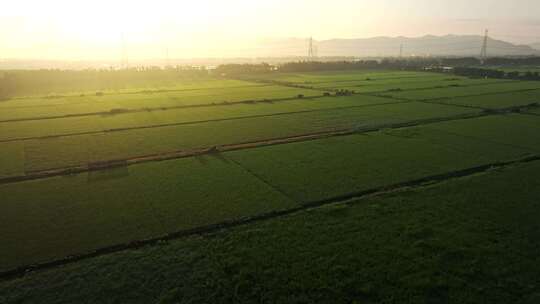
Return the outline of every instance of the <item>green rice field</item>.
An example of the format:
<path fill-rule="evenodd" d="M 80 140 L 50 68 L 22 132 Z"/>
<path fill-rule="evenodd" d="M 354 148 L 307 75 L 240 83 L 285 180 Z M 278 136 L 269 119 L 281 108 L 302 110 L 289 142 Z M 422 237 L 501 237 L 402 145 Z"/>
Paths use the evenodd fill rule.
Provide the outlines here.
<path fill-rule="evenodd" d="M 101 89 L 97 84 L 31 90 L 0 103 L 0 303 L 85 302 L 85 295 L 97 303 L 215 303 L 219 302 L 258 303 L 257 295 L 267 295 L 277 303 L 394 303 L 398 302 L 443 303 L 534 303 L 539 297 L 538 225 L 540 184 L 540 82 L 466 78 L 444 73 L 370 70 L 296 73 L 273 73 L 237 78 L 170 79 L 160 84 L 151 81 Z M 126 294 L 122 299 L 100 286 L 108 274 Z M 155 281 L 142 283 L 136 276 L 160 272 Z M 59 291 L 68 287 L 82 290 L 73 298 Z M 286 298 L 292 290 L 301 290 L 301 298 Z M 7 278 L 11 270 L 22 275 Z M 311 269 L 324 273 L 320 278 Z"/>

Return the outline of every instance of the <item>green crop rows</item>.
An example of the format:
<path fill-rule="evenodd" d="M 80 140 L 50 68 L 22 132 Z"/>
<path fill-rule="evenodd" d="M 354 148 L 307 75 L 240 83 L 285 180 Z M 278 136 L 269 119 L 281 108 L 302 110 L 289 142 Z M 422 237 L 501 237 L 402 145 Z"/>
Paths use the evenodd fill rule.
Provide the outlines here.
<path fill-rule="evenodd" d="M 357 200 L 347 205 L 334 205 L 216 233 L 206 237 L 196 236 L 170 242 L 165 246 L 155 246 L 131 250 L 29 275 L 9 282 L 0 282 L 0 302 L 8 304 L 26 302 L 78 303 L 83 302 L 106 303 L 130 302 L 137 303 L 220 303 L 224 302 L 257 303 L 262 299 L 270 299 L 274 303 L 353 303 L 359 299 L 368 303 L 426 303 L 439 301 L 454 303 L 535 303 L 538 298 L 536 283 L 540 269 L 537 252 L 540 245 L 538 197 L 540 193 L 540 163 L 536 162 L 422 188 Z"/>
<path fill-rule="evenodd" d="M 489 94 L 499 93 L 516 92 L 527 90 L 536 90 L 540 89 L 540 82 L 535 82 L 514 81 L 508 82 L 482 85 L 482 86 L 455 87 L 447 88 L 441 88 L 409 91 L 384 93 L 384 96 L 388 96 L 396 98 L 411 100 L 420 100 L 441 99 L 445 98 L 469 96 Z"/>
<path fill-rule="evenodd" d="M 384 104 L 361 107 L 329 109 L 322 111 L 291 113 L 283 112 L 279 115 L 197 123 L 92 134 L 87 134 L 0 143 L 0 146 L 13 146 L 20 147 L 24 143 L 25 157 L 25 171 L 40 171 L 115 159 L 126 159 L 148 155 L 184 150 L 186 151 L 229 144 L 230 145 L 288 137 L 321 132 L 329 132 L 338 130 L 375 128 L 393 124 L 465 115 L 477 112 L 477 110 L 422 103 L 400 103 L 396 104 Z M 19 155 L 17 149 L 11 148 L 13 157 L 17 159 Z M 354 101 L 357 97 L 351 97 L 342 99 Z M 325 103 L 332 103 L 328 99 Z"/>
<path fill-rule="evenodd" d="M 141 93 L 136 92 L 128 94 L 105 94 L 101 96 L 75 96 L 52 98 L 36 98 L 20 100 L 16 99 L 0 103 L 0 121 L 19 119 L 27 119 L 91 113 L 114 113 L 137 110 L 142 110 L 207 105 L 248 101 L 256 101 L 295 98 L 300 95 L 309 96 L 320 96 L 323 92 L 303 89 L 274 86 L 249 84 L 237 87 L 186 90 L 163 92 L 158 91 L 154 92 L 150 91 Z"/>
<path fill-rule="evenodd" d="M 512 146 L 489 141 L 482 141 L 438 131 L 439 126 L 425 128 L 415 127 L 411 134 L 404 132 L 382 132 L 327 139 L 224 153 L 218 155 L 147 164 L 123 168 L 0 186 L 3 199 L 0 230 L 10 246 L 0 264 L 8 268 L 21 263 L 31 263 L 83 252 L 103 246 L 136 240 L 175 231 L 228 220 L 342 195 L 475 166 L 532 155 L 527 147 Z M 460 129 L 463 121 L 443 124 L 442 129 Z M 28 229 L 20 230 L 18 225 L 25 225 Z"/>
<path fill-rule="evenodd" d="M 104 91 L 104 96 L 72 92 L 63 96 L 13 98 L 0 104 L 0 178 L 0 217 L 0 271 L 86 253 L 100 248 L 158 237 L 171 233 L 309 205 L 315 202 L 336 200 L 368 190 L 379 189 L 476 167 L 520 160 L 540 155 L 540 112 L 535 106 L 540 100 L 540 83 L 485 79 L 468 79 L 445 74 L 399 71 L 333 72 L 257 75 L 241 80 L 202 80 L 156 87 Z M 14 182 L 5 178 L 25 176 L 62 168 L 136 159 L 149 156 L 148 162 L 86 172 Z M 158 162 L 153 156 L 181 151 L 187 152 L 207 149 L 208 154 Z M 322 97 L 324 90 L 331 92 L 342 89 L 355 90 L 355 95 Z M 530 105 L 513 113 L 483 109 L 501 109 Z M 222 152 L 218 148 L 238 146 L 238 150 Z M 346 135 L 331 132 L 348 131 Z M 276 138 L 284 141 L 274 145 Z"/>

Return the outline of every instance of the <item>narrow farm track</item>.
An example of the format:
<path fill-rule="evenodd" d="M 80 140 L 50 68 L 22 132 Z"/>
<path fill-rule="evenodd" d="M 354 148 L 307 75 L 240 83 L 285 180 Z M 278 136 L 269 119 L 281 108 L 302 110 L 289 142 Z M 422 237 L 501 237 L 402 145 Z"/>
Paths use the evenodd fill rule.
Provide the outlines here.
<path fill-rule="evenodd" d="M 196 149 L 172 151 L 163 153 L 144 155 L 123 159 L 117 159 L 94 163 L 39 171 L 28 172 L 24 175 L 6 177 L 0 178 L 0 184 L 7 184 L 39 179 L 76 174 L 87 172 L 103 170 L 123 166 L 128 166 L 150 162 L 169 160 L 199 156 L 223 152 L 252 149 L 263 147 L 315 140 L 326 138 L 381 131 L 387 129 L 396 129 L 434 124 L 444 122 L 471 119 L 494 115 L 502 115 L 508 113 L 513 113 L 516 109 L 512 108 L 502 110 L 482 112 L 443 117 L 433 118 L 390 124 L 384 124 L 362 128 L 335 129 L 324 131 L 277 138 L 271 138 L 262 140 L 247 142 L 234 143 L 217 146 L 196 148 Z"/>
<path fill-rule="evenodd" d="M 397 192 L 422 187 L 486 172 L 495 169 L 502 169 L 519 164 L 523 164 L 540 161 L 540 154 L 519 159 L 497 162 L 444 173 L 401 182 L 394 184 L 346 194 L 322 200 L 307 202 L 297 207 L 283 210 L 278 210 L 255 216 L 213 224 L 185 230 L 170 233 L 157 237 L 101 248 L 88 253 L 77 255 L 73 255 L 60 259 L 44 263 L 23 266 L 8 271 L 0 272 L 0 281 L 6 281 L 18 278 L 36 271 L 41 271 L 58 267 L 105 255 L 122 251 L 139 249 L 147 246 L 162 245 L 168 241 L 196 235 L 202 235 L 233 228 L 257 222 L 269 220 L 328 205 L 349 203 L 353 200 L 383 195 L 392 192 Z"/>

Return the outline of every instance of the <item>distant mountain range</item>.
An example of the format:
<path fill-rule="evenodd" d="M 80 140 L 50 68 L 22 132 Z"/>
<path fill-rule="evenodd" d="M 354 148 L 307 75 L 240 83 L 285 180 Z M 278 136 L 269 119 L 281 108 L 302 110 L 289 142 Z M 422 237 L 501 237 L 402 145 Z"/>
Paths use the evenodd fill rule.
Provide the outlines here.
<path fill-rule="evenodd" d="M 480 55 L 483 42 L 483 36 L 467 35 L 457 35 L 435 36 L 430 35 L 416 38 L 402 37 L 379 37 L 359 39 L 336 39 L 313 41 L 314 48 L 319 57 L 329 57 L 321 60 L 342 60 L 346 57 L 387 57 L 396 57 L 400 55 L 400 47 L 404 57 L 419 56 L 472 56 L 476 57 Z M 174 65 L 194 65 L 215 66 L 228 63 L 253 63 L 264 62 L 276 64 L 285 62 L 296 61 L 307 56 L 309 40 L 298 38 L 263 40 L 244 48 L 230 49 L 222 58 L 172 58 L 166 61 L 162 58 L 129 61 L 131 66 L 162 66 L 168 63 Z M 0 70 L 7 69 L 35 69 L 48 68 L 71 69 L 99 68 L 118 67 L 121 60 L 83 60 L 79 61 L 57 60 L 0 59 Z M 489 38 L 488 43 L 488 56 L 540 56 L 540 42 L 528 45 L 518 45 L 503 41 Z"/>
<path fill-rule="evenodd" d="M 378 57 L 399 56 L 401 46 L 403 46 L 402 56 L 476 56 L 480 54 L 483 42 L 483 37 L 474 35 L 457 35 L 435 36 L 429 35 L 415 38 L 401 37 L 379 37 L 360 39 L 337 39 L 313 41 L 319 56 L 346 56 L 369 57 Z M 308 49 L 308 39 L 292 39 L 268 41 L 262 44 L 258 48 L 261 52 L 260 56 L 306 56 Z M 536 45 L 536 49 L 527 45 L 517 45 L 504 41 L 488 38 L 488 56 L 503 56 L 508 55 L 515 56 L 540 55 L 540 44 Z"/>

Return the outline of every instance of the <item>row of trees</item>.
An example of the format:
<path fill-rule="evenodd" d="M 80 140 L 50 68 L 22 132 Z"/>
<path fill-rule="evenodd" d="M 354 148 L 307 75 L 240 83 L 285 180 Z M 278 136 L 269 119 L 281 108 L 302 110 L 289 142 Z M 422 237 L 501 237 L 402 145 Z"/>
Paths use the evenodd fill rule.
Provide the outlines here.
<path fill-rule="evenodd" d="M 274 71 L 275 67 L 266 63 L 260 64 L 227 64 L 218 66 L 214 71 L 215 74 L 223 76 L 237 76 L 255 74 L 268 73 Z"/>
<path fill-rule="evenodd" d="M 401 69 L 412 68 L 420 68 L 427 64 L 425 60 L 406 61 L 390 60 L 384 60 L 380 61 L 372 60 L 366 60 L 362 61 L 331 61 L 327 62 L 311 61 L 288 62 L 277 66 L 273 66 L 265 63 L 259 64 L 232 64 L 222 65 L 216 68 L 214 72 L 218 75 L 227 76 L 237 76 L 268 73 L 277 71 L 282 72 L 300 72 L 344 70 L 380 69 L 395 68 Z"/>
<path fill-rule="evenodd" d="M 463 76 L 479 78 L 489 78 L 504 79 L 527 80 L 540 80 L 540 72 L 533 72 L 529 71 L 524 73 L 521 73 L 517 71 L 506 72 L 501 70 L 480 68 L 457 67 L 453 70 L 456 75 Z"/>
<path fill-rule="evenodd" d="M 120 70 L 23 70 L 19 70 L 0 72 L 0 98 L 6 99 L 13 96 L 30 95 L 37 95 L 60 94 L 72 92 L 96 91 L 109 90 L 117 90 L 131 88 L 152 88 L 177 84 L 180 80 L 190 80 L 208 78 L 208 70 L 200 68 L 173 68 L 163 69 L 162 68 L 136 68 Z"/>
<path fill-rule="evenodd" d="M 514 58 L 488 58 L 482 67 L 479 59 L 471 57 L 462 58 L 425 58 L 389 59 L 377 60 L 315 62 L 309 61 L 291 62 L 276 66 L 268 64 L 231 64 L 221 65 L 211 72 L 204 68 L 177 67 L 164 69 L 158 68 L 136 68 L 121 70 L 85 70 L 81 71 L 51 70 L 26 71 L 22 70 L 0 72 L 0 100 L 22 95 L 38 95 L 61 94 L 71 92 L 114 90 L 132 88 L 149 88 L 164 87 L 174 85 L 183 80 L 192 80 L 206 78 L 211 74 L 231 77 L 256 74 L 272 73 L 276 71 L 287 72 L 306 72 L 315 71 L 381 69 L 414 70 L 422 70 L 428 67 L 435 71 L 444 67 L 454 67 L 454 71 L 457 75 L 473 77 L 503 78 L 529 80 L 540 80 L 539 72 L 507 72 L 494 68 L 488 68 L 495 66 L 504 66 L 508 68 L 514 66 L 540 66 L 540 57 Z"/>
<path fill-rule="evenodd" d="M 527 80 L 539 80 L 538 73 L 533 71 L 524 73 L 516 72 L 507 72 L 494 68 L 488 68 L 497 64 L 505 64 L 506 69 L 510 69 L 513 67 L 529 66 L 537 62 L 540 66 L 540 57 L 522 58 L 490 58 L 482 65 L 479 59 L 472 57 L 465 57 L 461 58 L 425 58 L 403 59 L 385 59 L 378 61 L 374 60 L 354 61 L 338 61 L 326 62 L 308 61 L 290 62 L 275 67 L 267 64 L 232 64 L 219 66 L 216 71 L 221 75 L 234 76 L 238 76 L 254 74 L 269 73 L 276 71 L 283 72 L 302 72 L 344 70 L 363 70 L 367 69 L 372 70 L 381 69 L 404 70 L 423 70 L 428 69 L 434 71 L 449 71 L 449 68 L 453 68 L 455 74 L 462 76 L 514 79 Z"/>

